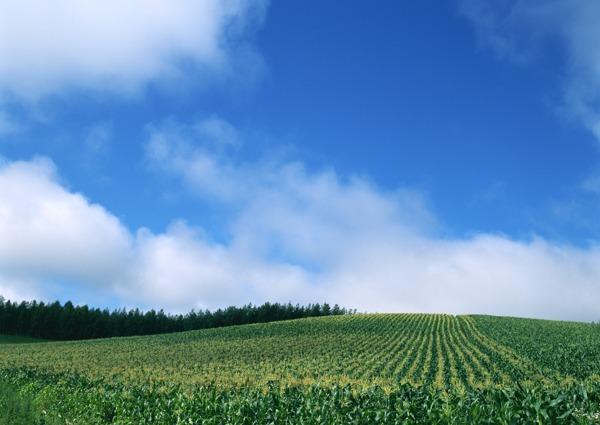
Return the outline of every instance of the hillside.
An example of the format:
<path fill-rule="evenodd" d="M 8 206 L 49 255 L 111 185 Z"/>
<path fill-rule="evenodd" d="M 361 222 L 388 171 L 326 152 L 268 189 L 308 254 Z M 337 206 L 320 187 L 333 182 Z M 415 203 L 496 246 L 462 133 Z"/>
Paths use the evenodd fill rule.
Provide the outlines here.
<path fill-rule="evenodd" d="M 563 376 L 568 376 L 578 379 L 586 379 L 600 373 L 600 325 L 575 322 L 556 321 L 505 317 L 481 316 L 472 316 L 478 329 L 484 334 L 502 344 L 527 359 L 546 375 L 556 373 Z"/>
<path fill-rule="evenodd" d="M 62 395 L 77 387 L 83 394 L 101 386 L 106 391 L 128 388 L 129 393 L 137 388 L 162 388 L 163 394 L 176 389 L 183 396 L 198 393 L 202 387 L 237 394 L 287 390 L 304 394 L 312 388 L 346 388 L 356 394 L 379 388 L 386 394 L 402 391 L 417 391 L 421 394 L 445 394 L 445 398 L 489 393 L 495 391 L 531 397 L 546 391 L 556 414 L 574 413 L 574 401 L 598 404 L 581 388 L 598 389 L 600 368 L 600 333 L 597 325 L 484 316 L 462 316 L 414 314 L 380 314 L 335 316 L 194 331 L 173 334 L 86 341 L 4 345 L 0 351 L 0 367 L 7 378 L 31 391 L 56 391 Z M 547 391 L 569 391 L 567 395 Z M 568 356 L 576 355 L 574 362 Z"/>

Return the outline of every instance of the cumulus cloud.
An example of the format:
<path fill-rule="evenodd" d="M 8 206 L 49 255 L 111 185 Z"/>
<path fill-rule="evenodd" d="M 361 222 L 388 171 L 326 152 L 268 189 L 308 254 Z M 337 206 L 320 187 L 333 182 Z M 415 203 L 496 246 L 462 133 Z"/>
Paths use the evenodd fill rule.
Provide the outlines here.
<path fill-rule="evenodd" d="M 379 257 L 368 258 L 361 264 L 348 269 L 344 275 L 336 276 L 340 289 L 350 283 L 351 289 L 341 293 L 343 297 L 351 294 L 379 311 L 422 311 L 457 313 L 475 313 L 578 320 L 591 320 L 596 313 L 593 301 L 600 291 L 596 282 L 600 271 L 597 265 L 600 253 L 596 248 L 588 251 L 558 245 L 538 239 L 529 242 L 517 241 L 499 235 L 479 235 L 465 240 L 444 240 L 432 238 L 419 238 L 411 245 L 398 241 Z M 371 246 L 370 250 L 377 250 L 378 246 Z M 366 286 L 364 282 L 374 282 Z"/>
<path fill-rule="evenodd" d="M 533 237 L 529 240 L 515 240 L 500 234 L 477 234 L 462 238 L 443 237 L 443 229 L 428 205 L 426 194 L 407 188 L 384 191 L 363 175 L 342 176 L 332 168 L 311 169 L 301 162 L 268 155 L 253 162 L 243 160 L 244 139 L 228 121 L 213 116 L 187 125 L 173 121 L 147 126 L 146 160 L 151 170 L 179 181 L 198 202 L 228 211 L 225 237 L 219 240 L 197 224 L 176 220 L 163 232 L 127 229 L 111 212 L 66 188 L 52 162 L 46 159 L 0 163 L 0 292 L 7 298 L 54 299 L 67 284 L 85 291 L 103 291 L 128 306 L 162 308 L 174 312 L 269 301 L 328 302 L 365 311 L 480 313 L 579 320 L 597 320 L 597 306 L 592 303 L 600 298 L 600 247 L 579 248 Z M 193 68 L 198 76 L 216 73 L 232 76 L 241 59 L 249 68 L 260 67 L 260 60 L 242 38 L 262 21 L 266 2 L 173 0 L 77 1 L 0 0 L 0 93 L 13 99 L 32 101 L 73 88 L 133 94 L 150 82 L 179 77 Z M 547 40 L 560 40 L 568 58 L 565 64 L 564 102 L 569 111 L 600 137 L 598 102 L 600 95 L 600 69 L 598 17 L 600 8 L 592 2 L 521 0 L 499 6 L 464 0 L 463 12 L 475 22 L 482 40 L 502 56 L 521 63 L 530 63 L 543 53 Z M 85 139 L 90 152 L 100 152 L 112 135 L 109 123 L 99 123 Z M 0 132 L 16 131 L 8 118 L 0 111 Z"/>
<path fill-rule="evenodd" d="M 120 280 L 127 268 L 127 262 L 130 255 L 131 236 L 116 218 L 99 205 L 90 203 L 83 195 L 69 192 L 58 181 L 53 163 L 45 159 L 37 159 L 30 162 L 19 162 L 5 163 L 0 166 L 0 282 L 4 289 L 19 282 L 20 291 L 30 292 L 36 290 L 36 283 L 71 282 L 90 287 L 110 287 Z"/>
<path fill-rule="evenodd" d="M 19 100 L 34 101 L 46 95 L 60 93 L 69 88 L 80 88 L 99 92 L 134 93 L 152 81 L 177 78 L 193 69 L 201 75 L 234 75 L 234 70 L 241 65 L 249 74 L 261 68 L 261 58 L 243 38 L 262 22 L 267 1 L 220 0 L 93 0 L 82 2 L 75 0 L 61 0 L 50 2 L 35 0 L 10 1 L 0 0 L 0 92 Z"/>
<path fill-rule="evenodd" d="M 309 279 L 301 267 L 279 262 L 270 262 L 248 252 L 216 243 L 201 229 L 176 220 L 164 233 L 155 234 L 147 229 L 139 229 L 134 236 L 116 217 L 97 204 L 93 204 L 82 195 L 71 192 L 62 185 L 52 162 L 44 157 L 31 161 L 3 162 L 0 167 L 0 292 L 5 298 L 15 300 L 25 299 L 54 300 L 65 290 L 76 291 L 85 302 L 93 303 L 95 293 L 104 293 L 104 299 L 118 297 L 124 305 L 164 308 L 172 312 L 185 312 L 192 308 L 217 308 L 224 305 L 240 304 L 259 299 L 282 299 L 307 292 Z"/>
<path fill-rule="evenodd" d="M 600 140 L 600 51 L 597 47 L 600 43 L 600 4 L 596 2 L 559 0 L 519 0 L 511 2 L 481 2 L 473 0 L 462 0 L 460 9 L 475 24 L 481 43 L 490 47 L 503 58 L 523 64 L 533 64 L 551 50 L 560 50 L 563 66 L 563 109 L 581 122 Z"/>
<path fill-rule="evenodd" d="M 248 163 L 236 158 L 235 151 L 245 149 L 239 136 L 232 145 L 230 127 L 214 117 L 188 125 L 171 123 L 151 127 L 146 146 L 149 162 L 163 160 L 163 169 L 156 164 L 154 170 L 181 179 L 199 203 L 209 207 L 215 202 L 229 210 L 227 236 L 217 240 L 204 228 L 177 219 L 162 233 L 143 228 L 131 233 L 110 212 L 66 188 L 50 160 L 38 159 L 28 162 L 4 162 L 0 167 L 0 291 L 6 298 L 53 300 L 69 285 L 76 288 L 84 301 L 94 304 L 94 297 L 84 294 L 101 293 L 127 307 L 162 308 L 173 313 L 271 301 L 301 303 L 327 302 L 370 312 L 412 312 L 479 313 L 587 321 L 598 320 L 596 302 L 600 297 L 600 245 L 583 248 L 570 246 L 535 237 L 528 240 L 515 240 L 501 234 L 476 234 L 463 238 L 445 238 L 422 193 L 406 189 L 384 191 L 362 176 L 342 177 L 333 169 L 310 170 L 301 163 L 283 160 Z M 226 184 L 236 196 L 218 198 L 204 187 L 210 182 L 194 176 L 197 161 L 203 157 L 215 164 L 215 172 L 227 178 Z M 154 142 L 159 134 L 165 151 L 157 158 Z M 229 161 L 218 151 L 225 145 L 228 150 Z M 220 128 L 228 131 L 207 132 L 206 128 Z"/>
<path fill-rule="evenodd" d="M 130 285 L 122 287 L 120 291 L 122 298 L 138 304 L 166 308 L 170 311 L 186 312 L 193 308 L 200 309 L 224 307 L 231 305 L 242 305 L 252 301 L 294 298 L 309 289 L 307 274 L 302 268 L 284 263 L 266 262 L 261 258 L 240 251 L 234 246 L 226 246 L 213 242 L 200 228 L 193 228 L 184 222 L 175 221 L 164 234 L 155 235 L 146 229 L 141 229 L 137 236 L 137 259 L 132 268 Z"/>
<path fill-rule="evenodd" d="M 308 171 L 302 163 L 281 161 L 250 164 L 237 160 L 234 152 L 222 155 L 209 148 L 219 142 L 207 139 L 195 130 L 202 122 L 188 126 L 171 123 L 153 127 L 146 146 L 150 161 L 160 161 L 155 167 L 180 179 L 198 196 L 212 203 L 216 199 L 206 186 L 211 185 L 214 191 L 225 189 L 237 196 L 218 198 L 219 202 L 232 204 L 237 212 L 230 224 L 231 237 L 227 244 L 214 246 L 208 251 L 219 256 L 220 262 L 212 260 L 211 265 L 228 264 L 218 270 L 230 270 L 225 288 L 233 288 L 256 302 L 271 300 L 276 296 L 284 296 L 280 299 L 335 302 L 367 311 L 425 311 L 455 313 L 482 313 L 582 320 L 592 320 L 597 312 L 592 302 L 600 293 L 597 283 L 600 273 L 600 250 L 596 247 L 585 249 L 562 245 L 534 237 L 529 241 L 517 241 L 502 235 L 480 234 L 461 239 L 450 239 L 440 236 L 440 227 L 421 193 L 408 190 L 383 192 L 362 176 L 343 179 L 333 170 Z M 275 273 L 284 289 L 273 290 L 267 271 L 280 271 L 288 266 L 284 273 Z M 205 170 L 197 164 L 211 163 L 215 180 L 206 178 Z M 210 246 L 203 237 L 193 237 L 204 249 Z M 158 139 L 161 145 L 161 155 L 156 155 Z M 259 276 L 254 280 L 244 281 L 245 276 Z M 293 275 L 292 282 L 284 279 Z"/>

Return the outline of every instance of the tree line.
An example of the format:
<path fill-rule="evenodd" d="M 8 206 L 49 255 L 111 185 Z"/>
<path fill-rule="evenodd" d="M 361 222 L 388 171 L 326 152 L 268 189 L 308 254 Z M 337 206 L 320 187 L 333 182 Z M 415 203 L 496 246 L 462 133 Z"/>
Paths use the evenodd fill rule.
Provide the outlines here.
<path fill-rule="evenodd" d="M 232 306 L 212 312 L 208 310 L 174 315 L 152 309 L 145 312 L 135 309 L 128 310 L 124 308 L 114 310 L 91 308 L 86 305 L 76 306 L 69 300 L 63 305 L 58 301 L 51 303 L 33 301 L 11 302 L 0 295 L 0 334 L 21 335 L 50 340 L 75 340 L 169 333 L 237 325 L 269 322 L 319 316 L 353 314 L 357 312 L 336 306 L 332 307 L 328 304 L 311 304 L 307 306 L 273 303 L 268 302 L 260 306 L 249 304 L 242 307 Z"/>

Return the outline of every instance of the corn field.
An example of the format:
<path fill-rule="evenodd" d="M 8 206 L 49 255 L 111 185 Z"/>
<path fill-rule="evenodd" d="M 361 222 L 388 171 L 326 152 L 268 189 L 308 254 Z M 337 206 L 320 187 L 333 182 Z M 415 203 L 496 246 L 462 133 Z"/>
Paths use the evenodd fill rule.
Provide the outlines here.
<path fill-rule="evenodd" d="M 36 395 L 44 414 L 71 424 L 147 424 L 303 423 L 307 424 L 390 423 L 480 423 L 501 424 L 524 423 L 596 423 L 600 386 L 600 325 L 482 316 L 456 316 L 436 314 L 379 314 L 322 317 L 161 335 L 72 342 L 48 342 L 40 344 L 7 344 L 0 347 L 1 375 L 24 394 Z"/>

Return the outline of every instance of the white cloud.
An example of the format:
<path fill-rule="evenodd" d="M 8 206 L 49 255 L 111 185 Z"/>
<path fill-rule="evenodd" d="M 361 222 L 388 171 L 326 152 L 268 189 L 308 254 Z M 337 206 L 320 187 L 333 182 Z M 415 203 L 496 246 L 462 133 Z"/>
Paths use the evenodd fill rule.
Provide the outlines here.
<path fill-rule="evenodd" d="M 280 299 L 307 292 L 307 273 L 299 267 L 283 263 L 271 263 L 249 253 L 213 242 L 198 228 L 193 228 L 182 222 L 175 222 L 161 235 L 142 228 L 134 236 L 111 214 L 98 205 L 91 203 L 80 194 L 71 193 L 60 184 L 54 165 L 47 159 L 40 158 L 29 162 L 3 162 L 0 167 L 0 292 L 5 298 L 15 300 L 24 299 L 53 300 L 76 289 L 78 298 L 94 303 L 93 294 L 104 293 L 104 300 L 118 295 L 126 305 L 146 306 L 184 312 L 192 308 L 203 308 L 245 303 L 251 299 Z"/>
<path fill-rule="evenodd" d="M 344 180 L 332 170 L 309 172 L 301 163 L 285 161 L 250 164 L 238 161 L 232 152 L 224 157 L 206 148 L 206 144 L 189 129 L 199 126 L 170 125 L 150 131 L 147 148 L 150 160 L 160 161 L 161 169 L 182 179 L 198 195 L 212 203 L 216 197 L 205 187 L 210 184 L 214 193 L 224 189 L 236 195 L 218 199 L 238 211 L 230 226 L 231 238 L 228 244 L 209 249 L 214 253 L 219 253 L 230 271 L 225 288 L 235 288 L 254 302 L 262 302 L 283 295 L 280 301 L 297 300 L 312 302 L 322 300 L 368 311 L 432 311 L 452 313 L 482 313 L 582 320 L 594 320 L 597 310 L 592 301 L 600 296 L 600 251 L 596 247 L 580 249 L 535 238 L 530 241 L 516 241 L 502 235 L 479 234 L 466 239 L 444 239 L 437 234 L 439 227 L 419 192 L 410 191 L 383 192 L 363 178 L 357 176 Z M 293 274 L 293 282 L 281 285 L 287 289 L 270 290 L 269 272 L 280 271 L 284 265 L 292 268 L 285 273 L 275 273 L 280 279 Z M 215 180 L 207 179 L 204 169 L 197 167 L 198 162 L 213 164 Z M 155 156 L 156 135 L 160 135 L 163 155 Z M 253 275 L 260 270 L 257 278 L 242 286 L 243 276 Z M 207 246 L 203 238 L 196 238 L 203 248 Z"/>
<path fill-rule="evenodd" d="M 100 206 L 92 204 L 81 195 L 68 192 L 57 182 L 53 163 L 44 159 L 38 159 L 31 162 L 18 162 L 8 163 L 0 167 L 0 280 L 25 282 L 65 280 L 92 287 L 115 284 L 122 276 L 127 264 L 131 242 L 130 235 L 117 219 Z"/>
<path fill-rule="evenodd" d="M 560 49 L 563 65 L 563 108 L 572 116 L 579 120 L 600 140 L 600 51 L 597 47 L 600 43 L 600 3 L 591 1 L 547 0 L 521 0 L 498 3 L 462 0 L 461 11 L 474 22 L 482 43 L 490 47 L 502 57 L 523 64 L 533 64 L 551 49 Z"/>
<path fill-rule="evenodd" d="M 245 185 L 251 183 L 244 180 L 240 174 L 240 170 L 231 161 L 231 154 L 240 146 L 240 140 L 236 130 L 227 122 L 217 117 L 210 117 L 191 126 L 185 126 L 173 121 L 168 121 L 159 127 L 149 125 L 147 129 L 150 138 L 146 144 L 146 152 L 149 163 L 152 167 L 181 177 L 184 183 L 189 184 L 196 193 L 200 191 L 203 195 L 222 200 L 233 200 L 242 196 L 246 191 Z M 190 142 L 196 142 L 195 148 Z"/>
<path fill-rule="evenodd" d="M 210 300 L 216 303 L 223 302 L 237 292 L 233 286 L 234 282 L 232 278 L 231 262 L 225 249 L 221 245 L 208 243 L 199 232 L 182 223 L 174 223 L 163 235 L 154 235 L 147 230 L 139 230 L 138 235 L 138 260 L 134 272 L 136 285 L 125 290 L 134 290 L 129 296 L 139 293 L 145 303 L 156 304 L 158 294 L 163 294 L 160 298 L 166 307 L 177 307 L 187 302 L 193 294 L 194 301 L 199 305 L 198 300 Z"/>
<path fill-rule="evenodd" d="M 597 315 L 594 301 L 600 293 L 598 285 L 600 252 L 597 248 L 586 250 L 560 246 L 540 239 L 531 242 L 513 241 L 506 237 L 494 235 L 480 235 L 466 240 L 443 240 L 431 238 L 420 238 L 408 243 L 398 241 L 385 243 L 389 248 L 382 248 L 375 245 L 364 248 L 375 255 L 365 257 L 362 263 L 348 267 L 341 275 L 335 276 L 342 295 L 342 302 L 348 302 L 352 298 L 361 300 L 372 309 L 380 311 L 422 311 L 456 313 L 476 313 L 590 321 Z M 370 286 L 364 282 L 373 282 Z"/>
<path fill-rule="evenodd" d="M 334 170 L 308 171 L 301 163 L 270 162 L 268 167 L 241 162 L 216 171 L 225 175 L 231 170 L 229 185 L 237 182 L 246 192 L 246 196 L 217 200 L 232 211 L 228 238 L 218 241 L 201 228 L 177 220 L 162 234 L 142 228 L 132 235 L 112 213 L 63 187 L 52 164 L 49 160 L 39 159 L 29 162 L 5 162 L 0 168 L 0 293 L 14 300 L 21 298 L 51 301 L 76 290 L 78 298 L 94 303 L 93 294 L 103 294 L 106 299 L 118 299 L 123 305 L 165 309 L 172 312 L 272 301 L 300 303 L 327 302 L 365 311 L 476 313 L 590 321 L 598 319 L 596 302 L 600 297 L 600 247 L 578 248 L 537 238 L 526 241 L 513 240 L 503 235 L 481 234 L 462 239 L 440 237 L 436 221 L 419 192 L 406 191 L 384 192 L 360 176 L 343 180 Z M 190 169 L 204 148 L 188 139 L 189 162 L 184 162 L 174 151 L 160 160 L 178 159 L 166 169 L 188 180 L 190 191 L 200 181 L 198 195 L 211 203 L 216 199 L 203 189 L 203 180 L 195 180 Z M 194 132 L 179 124 L 174 143 L 185 144 L 180 134 Z M 163 130 L 164 144 L 171 140 Z"/>
<path fill-rule="evenodd" d="M 285 264 L 267 263 L 262 259 L 237 250 L 235 246 L 226 246 L 213 242 L 199 229 L 195 229 L 183 222 L 174 222 L 164 234 L 155 235 L 145 229 L 139 231 L 137 237 L 137 259 L 133 267 L 131 285 L 121 288 L 120 292 L 123 298 L 134 302 L 158 308 L 166 308 L 170 311 L 187 312 L 192 308 L 201 309 L 222 307 L 232 305 L 242 305 L 257 299 L 284 299 L 289 296 L 297 296 L 308 289 L 306 274 L 301 268 Z"/>
<path fill-rule="evenodd" d="M 60 0 L 49 2 L 37 0 L 0 0 L 0 93 L 21 100 L 34 101 L 46 95 L 60 93 L 69 88 L 81 88 L 101 92 L 134 93 L 150 82 L 181 77 L 191 68 L 204 75 L 230 75 L 241 65 L 250 73 L 262 67 L 260 58 L 244 40 L 245 36 L 261 23 L 266 7 L 266 1 L 246 2 L 242 0 L 91 0 L 83 2 L 75 0 Z"/>

